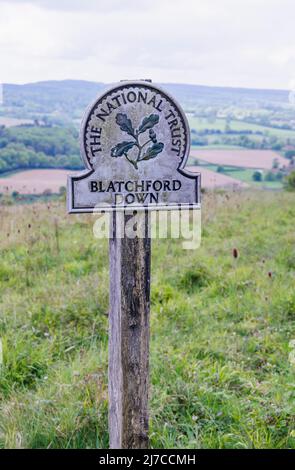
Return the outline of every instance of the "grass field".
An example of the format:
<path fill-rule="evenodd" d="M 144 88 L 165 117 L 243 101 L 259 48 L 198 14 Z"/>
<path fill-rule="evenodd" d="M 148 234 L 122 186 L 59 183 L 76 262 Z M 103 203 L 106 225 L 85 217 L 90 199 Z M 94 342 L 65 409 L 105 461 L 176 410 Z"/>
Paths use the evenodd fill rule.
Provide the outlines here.
<path fill-rule="evenodd" d="M 191 145 L 191 150 L 239 150 L 237 149 L 241 150 L 245 149 L 244 147 L 233 145 L 214 144 L 210 145 L 205 145 L 203 146 Z"/>
<path fill-rule="evenodd" d="M 238 177 L 236 178 L 234 174 L 232 176 L 229 172 L 225 173 L 221 173 L 216 171 L 216 166 L 205 165 L 201 165 L 197 166 L 193 165 L 186 168 L 190 171 L 201 173 L 201 182 L 202 188 L 219 189 L 223 188 L 232 190 L 233 189 L 240 189 L 248 186 Z"/>
<path fill-rule="evenodd" d="M 282 189 L 283 187 L 283 182 L 278 180 L 279 181 L 265 181 L 267 180 L 259 181 L 253 181 L 253 172 L 256 170 L 246 169 L 238 169 L 234 168 L 236 169 L 231 169 L 229 170 L 225 169 L 225 174 L 234 178 L 236 178 L 249 184 L 254 187 L 258 188 L 273 189 Z"/>
<path fill-rule="evenodd" d="M 200 164 L 200 171 L 208 170 L 215 172 L 215 174 L 228 176 L 235 179 L 246 183 L 251 186 L 255 188 L 270 189 L 283 189 L 283 181 L 265 181 L 267 180 L 259 181 L 254 181 L 253 178 L 254 169 L 244 168 L 225 166 L 223 165 L 224 172 L 220 173 L 217 172 L 219 165 L 209 164 Z"/>
<path fill-rule="evenodd" d="M 240 131 L 247 130 L 251 130 L 254 132 L 258 131 L 262 132 L 267 135 L 271 135 L 283 138 L 295 138 L 295 131 L 275 128 L 260 125 L 246 122 L 238 120 L 230 120 L 230 129 Z M 189 116 L 188 118 L 191 129 L 201 130 L 206 129 L 215 129 L 225 131 L 226 127 L 226 119 L 220 118 L 214 119 L 216 120 L 212 122 L 208 122 L 208 120 L 203 118 Z"/>
<path fill-rule="evenodd" d="M 150 429 L 151 446 L 158 448 L 295 448 L 294 368 L 295 364 L 295 236 L 294 232 L 295 193 L 245 192 L 205 194 L 203 204 L 203 236 L 201 249 L 187 252 L 178 240 L 153 241 L 152 271 Z M 25 206 L 1 206 L 0 313 L 0 333 L 3 355 L 0 377 L 0 445 L 4 448 L 98 448 L 108 446 L 107 419 L 107 358 L 108 260 L 107 241 L 94 239 L 92 232 L 94 218 L 88 215 L 66 216 L 64 202 Z M 238 249 L 239 257 L 233 259 L 232 248 Z"/>

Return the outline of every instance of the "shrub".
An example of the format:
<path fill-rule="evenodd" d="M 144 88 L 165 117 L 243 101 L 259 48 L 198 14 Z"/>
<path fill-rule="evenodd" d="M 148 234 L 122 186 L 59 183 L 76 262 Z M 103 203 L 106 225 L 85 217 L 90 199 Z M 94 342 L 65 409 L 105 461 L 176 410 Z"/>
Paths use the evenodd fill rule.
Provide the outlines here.
<path fill-rule="evenodd" d="M 66 192 L 66 187 L 65 186 L 61 186 L 59 189 L 59 193 L 60 195 L 64 195 Z"/>
<path fill-rule="evenodd" d="M 225 171 L 223 166 L 218 166 L 217 171 L 219 173 L 224 173 Z"/>
<path fill-rule="evenodd" d="M 295 191 L 295 171 L 292 171 L 285 179 L 285 188 L 290 191 Z"/>
<path fill-rule="evenodd" d="M 258 181 L 262 181 L 262 172 L 258 170 L 254 172 L 252 176 L 253 181 L 260 182 Z"/>
<path fill-rule="evenodd" d="M 180 287 L 188 291 L 208 285 L 208 284 L 212 278 L 211 274 L 206 266 L 201 264 L 194 266 L 190 267 L 184 272 L 179 281 Z"/>
<path fill-rule="evenodd" d="M 273 172 L 269 171 L 268 171 L 265 176 L 264 179 L 266 181 L 270 181 L 268 182 L 274 181 L 276 180 L 276 176 Z"/>
<path fill-rule="evenodd" d="M 289 150 L 285 152 L 285 157 L 289 159 L 292 159 L 293 156 L 294 158 L 295 154 L 295 150 Z"/>

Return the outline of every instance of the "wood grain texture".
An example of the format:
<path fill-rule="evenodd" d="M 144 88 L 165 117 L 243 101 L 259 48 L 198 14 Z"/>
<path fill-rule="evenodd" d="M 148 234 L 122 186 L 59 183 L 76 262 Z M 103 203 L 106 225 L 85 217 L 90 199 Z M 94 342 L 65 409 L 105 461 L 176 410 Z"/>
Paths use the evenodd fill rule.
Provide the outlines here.
<path fill-rule="evenodd" d="M 147 211 L 138 214 L 139 220 L 145 224 L 144 238 L 117 238 L 113 235 L 119 232 L 117 213 L 111 214 L 111 231 L 113 236 L 110 240 L 110 301 L 109 324 L 109 418 L 110 448 L 148 448 L 148 398 L 149 376 L 149 328 L 151 241 L 148 236 L 149 222 L 149 215 Z M 118 215 L 122 217 L 126 223 L 132 216 L 122 213 Z"/>

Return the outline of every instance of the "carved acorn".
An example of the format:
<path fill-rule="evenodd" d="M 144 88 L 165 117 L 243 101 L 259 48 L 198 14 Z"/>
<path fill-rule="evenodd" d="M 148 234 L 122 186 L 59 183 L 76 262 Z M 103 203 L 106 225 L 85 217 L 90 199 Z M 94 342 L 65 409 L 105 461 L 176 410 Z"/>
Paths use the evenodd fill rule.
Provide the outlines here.
<path fill-rule="evenodd" d="M 153 143 L 156 143 L 157 141 L 157 139 L 155 131 L 152 129 L 150 129 L 149 132 L 149 136 Z"/>

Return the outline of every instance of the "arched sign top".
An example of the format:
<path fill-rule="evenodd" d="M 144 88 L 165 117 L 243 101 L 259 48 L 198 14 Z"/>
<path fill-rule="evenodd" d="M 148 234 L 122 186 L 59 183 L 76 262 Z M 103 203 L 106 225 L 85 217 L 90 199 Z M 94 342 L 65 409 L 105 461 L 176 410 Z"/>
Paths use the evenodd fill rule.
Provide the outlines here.
<path fill-rule="evenodd" d="M 166 140 L 170 141 L 171 150 L 177 154 L 179 163 L 185 164 L 188 157 L 190 145 L 190 136 L 188 123 L 186 117 L 178 103 L 160 88 L 152 84 L 140 81 L 142 82 L 127 82 L 116 85 L 97 98 L 95 102 L 87 111 L 83 120 L 81 130 L 81 150 L 86 166 L 93 169 L 99 161 L 99 156 L 106 151 L 116 158 L 123 155 L 133 154 L 134 160 L 130 158 L 131 164 L 146 161 L 147 148 L 143 147 L 150 142 L 156 156 L 164 151 L 164 142 L 158 142 L 157 131 L 163 133 L 166 127 Z M 118 138 L 120 133 L 123 142 L 119 142 L 117 147 L 108 148 L 108 144 L 113 145 L 113 139 Z M 102 136 L 99 140 L 96 135 L 98 131 L 108 137 L 108 140 Z M 126 146 L 119 145 L 127 141 Z M 109 135 L 111 130 L 114 135 Z"/>
<path fill-rule="evenodd" d="M 87 212 L 130 208 L 137 209 L 163 209 L 176 208 L 180 204 L 199 208 L 200 182 L 200 175 L 188 173 L 185 169 L 190 149 L 190 132 L 186 116 L 178 103 L 160 87 L 145 81 L 119 82 L 102 93 L 86 111 L 81 127 L 80 138 L 81 155 L 88 171 L 76 176 L 68 177 L 68 204 L 69 212 Z"/>

